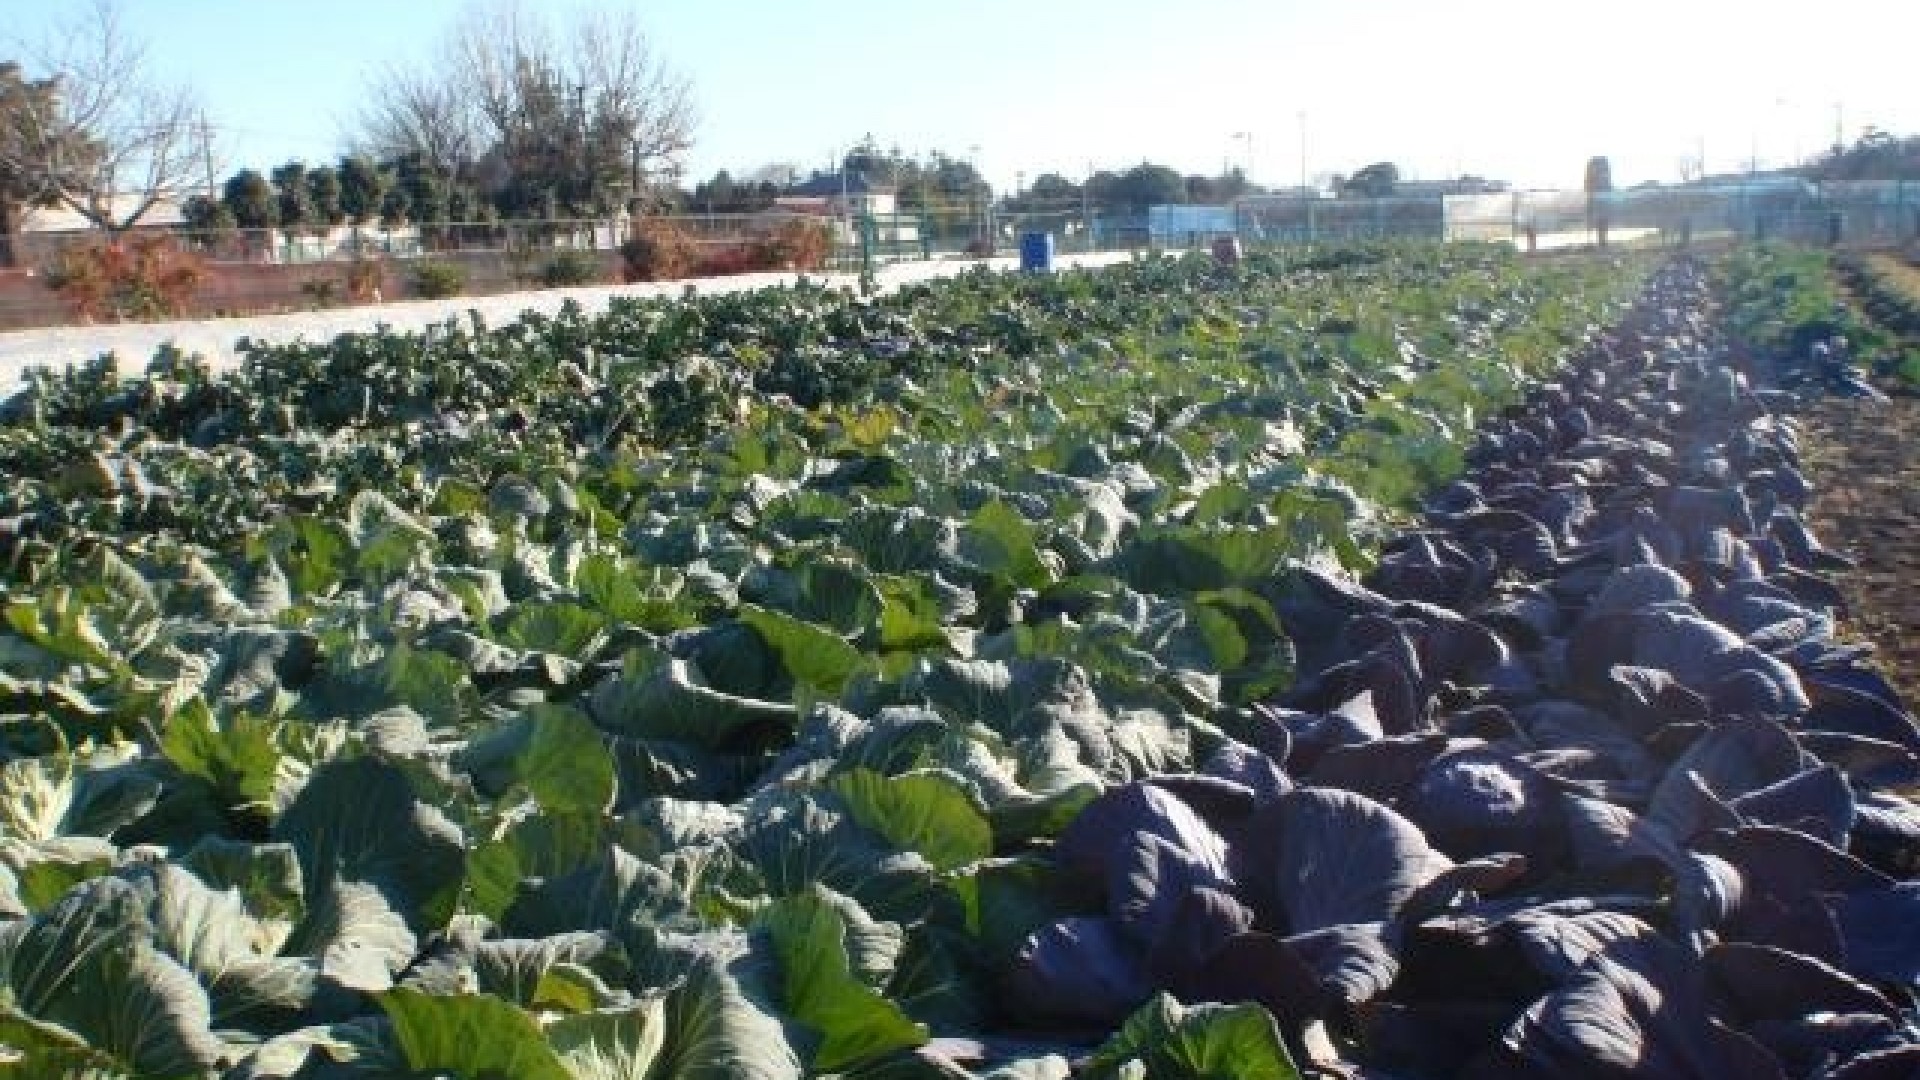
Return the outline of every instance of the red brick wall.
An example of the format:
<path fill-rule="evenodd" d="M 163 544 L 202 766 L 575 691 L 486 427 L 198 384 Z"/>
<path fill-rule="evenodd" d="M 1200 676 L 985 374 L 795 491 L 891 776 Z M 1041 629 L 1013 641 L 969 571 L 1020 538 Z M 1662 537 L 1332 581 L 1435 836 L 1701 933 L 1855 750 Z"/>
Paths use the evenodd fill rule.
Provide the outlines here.
<path fill-rule="evenodd" d="M 207 278 L 196 294 L 192 317 L 256 314 L 315 308 L 315 297 L 302 287 L 308 282 L 330 282 L 334 305 L 347 303 L 347 264 L 338 262 L 287 264 L 221 262 L 208 264 Z M 45 282 L 35 268 L 0 268 L 0 330 L 73 323 L 74 319 L 68 305 Z M 465 294 L 484 295 L 539 287 L 538 276 L 545 259 L 535 259 L 517 268 L 499 251 L 444 253 L 432 258 L 461 265 L 466 274 Z M 411 260 L 390 260 L 385 263 L 380 293 L 388 301 L 413 298 Z M 613 251 L 602 251 L 603 279 L 607 284 L 619 281 L 620 255 Z"/>
<path fill-rule="evenodd" d="M 0 268 L 0 329 L 6 329 L 55 324 L 66 321 L 67 307 L 54 292 L 46 287 L 34 270 L 22 268 Z"/>

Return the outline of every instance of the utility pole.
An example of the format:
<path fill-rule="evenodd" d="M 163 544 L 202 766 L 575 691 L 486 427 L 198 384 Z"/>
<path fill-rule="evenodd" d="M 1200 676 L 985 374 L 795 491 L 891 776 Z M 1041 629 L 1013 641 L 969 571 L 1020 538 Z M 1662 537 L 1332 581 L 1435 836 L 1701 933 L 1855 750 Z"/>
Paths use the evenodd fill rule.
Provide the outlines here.
<path fill-rule="evenodd" d="M 199 123 L 201 146 L 208 200 L 217 200 L 213 162 L 211 150 L 211 139 L 210 128 L 204 108 L 200 111 Z"/>
<path fill-rule="evenodd" d="M 1304 109 L 1298 111 L 1297 117 L 1299 132 L 1299 154 L 1300 158 L 1299 173 L 1299 187 L 1303 197 L 1307 191 L 1308 181 L 1307 132 L 1307 115 Z"/>
<path fill-rule="evenodd" d="M 588 142 L 588 122 L 585 103 L 585 84 L 576 84 L 574 88 L 574 100 L 579 148 L 579 188 L 576 194 L 579 205 L 573 213 L 597 213 L 592 163 Z"/>
<path fill-rule="evenodd" d="M 1089 161 L 1086 178 L 1082 185 L 1082 201 L 1083 229 L 1086 235 L 1087 249 L 1090 253 L 1097 249 L 1097 238 L 1094 231 L 1094 221 L 1091 209 L 1090 191 L 1092 179 L 1095 171 L 1093 163 Z"/>
<path fill-rule="evenodd" d="M 978 189 L 985 186 L 979 171 L 978 162 L 981 148 L 979 144 L 970 144 L 968 160 L 970 177 L 968 195 L 969 213 L 973 220 L 974 237 L 984 248 L 991 249 L 991 228 L 988 208 L 983 205 L 990 197 L 990 192 L 983 192 Z"/>
<path fill-rule="evenodd" d="M 637 215 L 640 197 L 640 145 L 637 137 L 632 140 L 631 147 L 629 190 L 629 216 Z"/>
<path fill-rule="evenodd" d="M 1231 134 L 1230 138 L 1244 142 L 1243 169 L 1243 176 L 1250 183 L 1253 170 L 1253 131 L 1239 131 Z"/>

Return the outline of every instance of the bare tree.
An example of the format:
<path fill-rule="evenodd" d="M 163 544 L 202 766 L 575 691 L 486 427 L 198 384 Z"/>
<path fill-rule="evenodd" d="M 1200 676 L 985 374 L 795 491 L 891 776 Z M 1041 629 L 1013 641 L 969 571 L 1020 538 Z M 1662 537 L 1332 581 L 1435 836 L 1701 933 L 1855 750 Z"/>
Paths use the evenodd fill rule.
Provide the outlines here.
<path fill-rule="evenodd" d="M 452 29 L 431 66 L 417 69 L 390 68 L 375 79 L 360 124 L 359 145 L 384 161 L 413 156 L 448 178 L 478 181 L 511 212 L 603 213 L 664 179 L 676 178 L 691 141 L 694 117 L 690 84 L 662 61 L 635 15 L 627 8 L 586 12 L 558 35 L 542 11 L 511 0 L 485 0 L 468 8 Z"/>
<path fill-rule="evenodd" d="M 21 97 L 44 106 L 13 118 L 27 137 L 0 139 L 0 169 L 25 177 L 44 194 L 46 204 L 67 206 L 95 227 L 115 232 L 133 227 L 159 203 L 177 198 L 199 180 L 210 157 L 209 133 L 191 88 L 160 83 L 149 74 L 145 45 L 128 36 L 115 0 L 96 0 L 58 28 L 45 44 L 16 43 L 26 54 L 29 67 L 40 69 L 53 84 L 51 95 Z"/>
<path fill-rule="evenodd" d="M 671 72 L 659 58 L 628 7 L 615 13 L 604 11 L 584 17 L 576 28 L 574 77 L 593 95 L 596 134 L 615 150 L 624 144 L 629 153 L 628 195 L 637 196 L 649 178 L 662 176 L 677 180 L 691 145 L 695 116 L 690 83 Z"/>
<path fill-rule="evenodd" d="M 470 4 L 453 28 L 445 46 L 443 62 L 452 91 L 462 99 L 476 121 L 494 140 L 502 140 L 525 120 L 526 84 L 536 72 L 552 72 L 554 50 L 547 25 L 536 17 L 529 17 L 516 0 L 494 0 Z"/>
<path fill-rule="evenodd" d="M 476 160 L 482 139 L 475 112 L 459 87 L 441 65 L 419 68 L 388 66 L 374 77 L 368 99 L 358 119 L 359 131 L 355 141 L 360 150 L 380 162 L 415 156 L 448 177 L 463 177 Z"/>

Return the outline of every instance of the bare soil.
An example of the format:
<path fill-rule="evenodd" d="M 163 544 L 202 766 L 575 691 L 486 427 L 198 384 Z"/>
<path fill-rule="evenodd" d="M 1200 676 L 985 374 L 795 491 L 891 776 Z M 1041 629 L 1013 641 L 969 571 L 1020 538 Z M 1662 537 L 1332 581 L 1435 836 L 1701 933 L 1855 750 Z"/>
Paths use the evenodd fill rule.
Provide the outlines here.
<path fill-rule="evenodd" d="M 1809 509 L 1809 524 L 1822 544 L 1856 561 L 1855 568 L 1835 576 L 1847 606 L 1842 625 L 1847 635 L 1876 645 L 1879 665 L 1909 705 L 1920 704 L 1920 398 L 1903 396 L 1880 402 L 1829 398 L 1802 415 L 1804 464 L 1815 494 Z"/>

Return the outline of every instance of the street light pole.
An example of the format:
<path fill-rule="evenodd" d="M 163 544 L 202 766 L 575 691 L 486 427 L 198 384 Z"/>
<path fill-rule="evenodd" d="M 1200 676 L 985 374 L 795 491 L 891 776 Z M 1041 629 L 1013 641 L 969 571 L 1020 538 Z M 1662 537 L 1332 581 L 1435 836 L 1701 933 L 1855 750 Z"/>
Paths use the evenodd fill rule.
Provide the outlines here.
<path fill-rule="evenodd" d="M 968 161 L 971 178 L 969 185 L 969 211 L 974 220 L 975 238 L 986 246 L 991 247 L 990 193 L 977 190 L 983 181 L 978 168 L 980 144 L 970 144 Z"/>
<path fill-rule="evenodd" d="M 1253 145 L 1254 133 L 1250 131 L 1240 131 L 1232 134 L 1231 139 L 1244 141 L 1243 168 L 1243 178 L 1250 183 L 1254 167 L 1253 155 Z"/>
<path fill-rule="evenodd" d="M 1302 109 L 1297 112 L 1299 135 L 1299 194 L 1306 205 L 1306 239 L 1310 245 L 1315 239 L 1315 230 L 1313 194 L 1308 187 L 1307 116 L 1306 110 Z"/>
<path fill-rule="evenodd" d="M 1097 248 L 1097 239 L 1094 228 L 1094 220 L 1091 207 L 1090 189 L 1095 170 L 1093 164 L 1089 161 L 1085 180 L 1082 185 L 1082 227 L 1086 238 L 1087 250 L 1091 252 Z"/>
<path fill-rule="evenodd" d="M 1299 188 L 1304 196 L 1307 189 L 1308 183 L 1307 130 L 1307 114 L 1304 109 L 1297 112 L 1299 135 L 1300 164 L 1299 169 Z"/>

